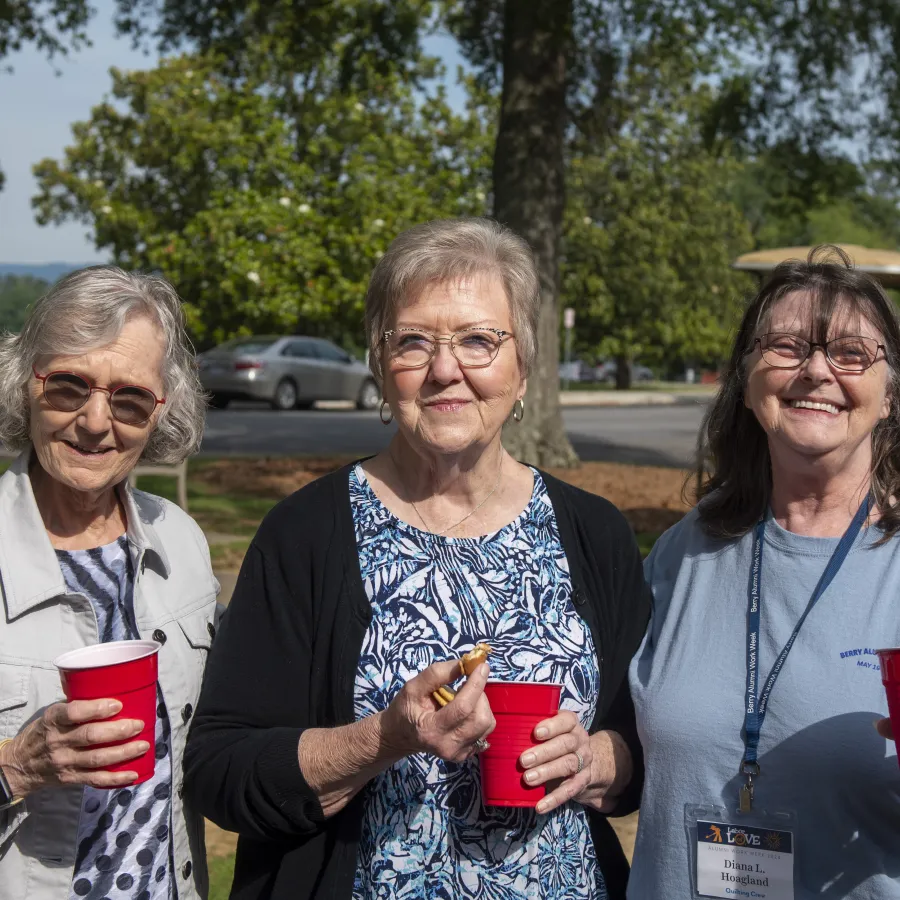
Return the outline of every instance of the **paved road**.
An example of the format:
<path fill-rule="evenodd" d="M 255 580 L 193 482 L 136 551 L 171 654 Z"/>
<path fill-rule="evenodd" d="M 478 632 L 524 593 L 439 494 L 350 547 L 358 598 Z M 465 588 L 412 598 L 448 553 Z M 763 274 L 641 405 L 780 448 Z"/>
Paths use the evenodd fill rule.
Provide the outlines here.
<path fill-rule="evenodd" d="M 382 426 L 376 413 L 338 410 L 316 410 L 279 413 L 248 405 L 240 408 L 209 412 L 202 453 L 212 455 L 367 454 L 377 452 L 388 444 L 396 426 Z M 583 460 L 610 461 L 669 466 L 689 466 L 705 403 L 699 402 L 671 406 L 608 408 L 566 408 L 563 413 L 566 428 L 576 450 Z"/>

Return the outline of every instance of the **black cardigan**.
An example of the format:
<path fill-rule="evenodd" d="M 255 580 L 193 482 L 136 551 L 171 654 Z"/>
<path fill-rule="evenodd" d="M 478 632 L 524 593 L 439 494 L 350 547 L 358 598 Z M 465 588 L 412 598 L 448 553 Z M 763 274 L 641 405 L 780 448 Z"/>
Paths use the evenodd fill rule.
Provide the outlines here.
<path fill-rule="evenodd" d="M 353 690 L 359 655 L 372 613 L 361 578 L 349 492 L 349 466 L 309 484 L 277 505 L 265 518 L 245 558 L 228 611 L 211 651 L 184 759 L 186 800 L 215 823 L 239 834 L 232 900 L 301 900 L 305 898 L 344 900 L 351 897 L 365 792 L 360 792 L 340 813 L 326 820 L 298 765 L 298 741 L 304 728 L 336 726 L 354 721 Z M 556 513 L 561 541 L 570 567 L 575 608 L 589 626 L 599 658 L 600 696 L 591 731 L 614 728 L 627 740 L 635 761 L 635 778 L 617 806 L 616 815 L 635 810 L 642 782 L 642 757 L 627 685 L 627 667 L 643 636 L 649 614 L 649 601 L 637 545 L 628 523 L 610 502 L 541 473 Z M 588 810 L 593 841 L 611 900 L 624 897 L 629 867 L 607 818 Z"/>

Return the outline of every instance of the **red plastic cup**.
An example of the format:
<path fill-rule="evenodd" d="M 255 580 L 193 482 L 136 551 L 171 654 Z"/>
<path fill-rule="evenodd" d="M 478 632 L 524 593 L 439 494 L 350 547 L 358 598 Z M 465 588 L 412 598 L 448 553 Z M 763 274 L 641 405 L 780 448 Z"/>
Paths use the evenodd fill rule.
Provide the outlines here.
<path fill-rule="evenodd" d="M 895 735 L 900 742 L 900 648 L 890 648 L 875 651 L 879 658 L 882 680 L 886 693 L 890 718 Z M 898 762 L 900 762 L 900 754 L 898 754 Z"/>
<path fill-rule="evenodd" d="M 149 750 L 139 757 L 108 767 L 108 771 L 135 771 L 138 777 L 132 784 L 136 785 L 149 780 L 155 772 L 155 732 L 156 728 L 158 653 L 162 645 L 154 641 L 128 640 L 103 643 L 67 652 L 53 661 L 59 670 L 63 690 L 68 701 L 79 700 L 116 699 L 122 703 L 122 711 L 104 721 L 114 721 L 122 719 L 138 719 L 144 722 L 144 727 L 140 734 L 123 741 L 95 745 L 99 747 L 114 746 L 142 739 L 149 744 Z"/>
<path fill-rule="evenodd" d="M 526 750 L 537 745 L 533 735 L 535 727 L 542 721 L 558 714 L 561 690 L 561 684 L 526 682 L 489 681 L 484 689 L 496 722 L 496 728 L 488 737 L 490 747 L 479 755 L 483 801 L 486 806 L 519 807 L 534 807 L 546 794 L 546 785 L 528 786 L 523 779 L 524 770 L 518 760 Z"/>

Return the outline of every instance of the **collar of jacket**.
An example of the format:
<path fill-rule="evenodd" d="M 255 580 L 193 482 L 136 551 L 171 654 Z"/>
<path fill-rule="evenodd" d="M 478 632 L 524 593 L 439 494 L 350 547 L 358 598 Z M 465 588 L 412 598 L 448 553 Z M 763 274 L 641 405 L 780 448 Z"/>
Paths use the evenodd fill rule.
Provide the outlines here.
<path fill-rule="evenodd" d="M 36 504 L 28 471 L 32 450 L 30 446 L 20 454 L 0 480 L 0 577 L 8 622 L 47 600 L 66 593 L 66 587 L 57 559 Z M 125 507 L 127 522 L 127 536 L 139 559 L 146 551 L 156 556 L 166 576 L 170 573 L 169 563 L 160 539 L 126 480 L 115 487 Z"/>

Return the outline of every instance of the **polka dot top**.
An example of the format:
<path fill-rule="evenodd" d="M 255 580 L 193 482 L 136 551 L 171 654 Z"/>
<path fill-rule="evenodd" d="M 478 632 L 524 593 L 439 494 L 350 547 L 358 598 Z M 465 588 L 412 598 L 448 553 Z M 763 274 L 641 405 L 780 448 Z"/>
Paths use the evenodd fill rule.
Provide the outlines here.
<path fill-rule="evenodd" d="M 84 789 L 79 824 L 70 900 L 175 900 L 171 845 L 171 796 L 172 774 L 170 728 L 162 696 L 157 687 L 158 711 L 156 730 L 156 764 L 153 778 L 135 787 L 114 790 Z M 56 552 L 68 591 L 82 594 L 90 600 L 95 612 L 101 642 L 139 638 L 133 607 L 133 571 L 127 540 L 124 536 L 109 545 L 88 550 Z"/>

